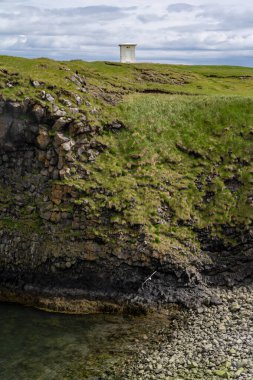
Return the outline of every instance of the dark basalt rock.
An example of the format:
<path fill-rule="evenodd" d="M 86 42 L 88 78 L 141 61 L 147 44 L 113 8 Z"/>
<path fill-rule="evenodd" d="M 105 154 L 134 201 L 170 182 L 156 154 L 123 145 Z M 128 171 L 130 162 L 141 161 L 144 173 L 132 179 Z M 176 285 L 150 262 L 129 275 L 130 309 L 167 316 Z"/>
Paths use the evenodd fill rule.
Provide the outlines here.
<path fill-rule="evenodd" d="M 24 149 L 29 145 L 34 143 L 39 130 L 39 125 L 35 123 L 31 114 L 25 112 L 25 105 L 15 102 L 6 102 L 2 108 L 2 111 L 0 115 L 0 150 L 4 152 L 6 151 L 19 149 L 20 150 Z M 20 117 L 24 115 L 24 118 Z"/>

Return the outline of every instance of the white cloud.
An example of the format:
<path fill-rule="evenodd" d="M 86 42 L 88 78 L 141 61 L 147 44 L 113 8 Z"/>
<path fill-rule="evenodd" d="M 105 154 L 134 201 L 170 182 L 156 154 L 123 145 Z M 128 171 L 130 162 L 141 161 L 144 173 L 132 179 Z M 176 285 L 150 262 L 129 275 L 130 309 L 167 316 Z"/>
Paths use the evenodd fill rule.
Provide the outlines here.
<path fill-rule="evenodd" d="M 167 9 L 170 12 L 175 13 L 188 12 L 192 12 L 195 8 L 196 7 L 192 5 L 187 3 L 175 3 L 170 5 L 169 5 Z"/>
<path fill-rule="evenodd" d="M 157 0 L 154 4 L 153 0 L 130 0 L 126 2 L 114 0 L 71 0 L 52 0 L 0 0 L 0 54 L 15 54 L 25 56 L 46 56 L 62 59 L 80 58 L 90 60 L 118 60 L 118 43 L 131 40 L 138 42 L 138 56 L 140 60 L 163 61 L 185 63 L 231 63 L 253 66 L 252 56 L 253 50 L 253 6 L 242 0 L 239 5 L 237 0 L 223 0 L 221 5 L 205 0 L 189 0 L 189 2 L 178 2 L 171 0 Z"/>

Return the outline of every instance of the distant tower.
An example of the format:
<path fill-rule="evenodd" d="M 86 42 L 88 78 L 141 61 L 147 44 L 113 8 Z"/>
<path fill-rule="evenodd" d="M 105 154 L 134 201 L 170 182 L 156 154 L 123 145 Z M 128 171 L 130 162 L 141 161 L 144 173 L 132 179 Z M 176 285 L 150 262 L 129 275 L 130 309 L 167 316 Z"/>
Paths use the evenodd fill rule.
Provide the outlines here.
<path fill-rule="evenodd" d="M 127 43 L 123 44 L 120 44 L 120 59 L 121 63 L 135 63 L 136 61 L 135 52 L 137 44 Z"/>

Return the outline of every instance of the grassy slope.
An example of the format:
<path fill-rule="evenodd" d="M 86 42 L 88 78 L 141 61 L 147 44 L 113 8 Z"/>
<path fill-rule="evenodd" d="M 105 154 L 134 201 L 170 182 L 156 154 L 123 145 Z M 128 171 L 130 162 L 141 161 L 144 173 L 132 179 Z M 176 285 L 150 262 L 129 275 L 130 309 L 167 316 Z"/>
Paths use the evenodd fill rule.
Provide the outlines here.
<path fill-rule="evenodd" d="M 58 101 L 60 88 L 68 91 L 67 97 L 72 100 L 72 94 L 79 94 L 100 110 L 99 114 L 94 116 L 90 112 L 85 102 L 82 108 L 87 114 L 90 122 L 103 124 L 112 119 L 121 119 L 127 127 L 119 133 L 104 131 L 96 138 L 108 147 L 94 162 L 85 165 L 91 173 L 89 180 L 83 180 L 74 175 L 67 181 L 83 191 L 83 198 L 89 201 L 90 212 L 98 216 L 105 208 L 111 211 L 111 221 L 119 228 L 128 225 L 143 225 L 155 247 L 162 251 L 175 248 L 196 245 L 196 237 L 192 225 L 199 228 L 207 228 L 215 235 L 222 236 L 222 227 L 225 223 L 231 226 L 248 225 L 252 222 L 253 210 L 250 201 L 252 195 L 253 117 L 253 68 L 225 67 L 180 66 L 145 64 L 128 65 L 112 64 L 102 62 L 88 63 L 79 61 L 65 62 L 56 62 L 45 59 L 33 60 L 5 57 L 0 57 L 0 86 L 4 87 L 0 92 L 7 98 L 19 98 L 32 97 L 41 102 L 40 95 L 41 89 L 35 89 L 29 83 L 29 79 L 42 81 Z M 67 78 L 77 71 L 86 78 L 88 93 L 84 94 L 78 90 L 78 86 Z M 14 83 L 14 88 L 5 88 L 6 78 L 10 73 L 18 73 L 11 77 Z M 3 73 L 1 69 L 7 69 L 9 74 Z"/>
<path fill-rule="evenodd" d="M 252 136 L 250 137 L 249 126 L 253 125 L 253 101 L 249 99 L 220 97 L 194 97 L 161 95 L 157 96 L 151 95 L 131 96 L 128 101 L 120 106 L 122 113 L 128 128 L 119 135 L 112 134 L 102 138 L 112 148 L 99 158 L 96 165 L 104 170 L 93 174 L 101 185 L 114 192 L 115 196 L 110 199 L 116 208 L 124 211 L 125 218 L 134 223 L 148 223 L 156 242 L 165 245 L 164 250 L 170 244 L 174 244 L 174 238 L 182 240 L 194 240 L 194 234 L 192 230 L 192 222 L 199 228 L 210 228 L 214 234 L 220 234 L 222 225 L 227 224 L 232 226 L 251 224 L 253 211 L 248 202 L 252 192 L 252 179 L 253 167 L 251 161 L 253 154 Z M 163 206 L 170 218 L 165 224 L 163 212 L 157 212 Z M 134 198 L 134 206 L 130 207 Z M 113 175 L 117 178 L 112 181 Z"/>

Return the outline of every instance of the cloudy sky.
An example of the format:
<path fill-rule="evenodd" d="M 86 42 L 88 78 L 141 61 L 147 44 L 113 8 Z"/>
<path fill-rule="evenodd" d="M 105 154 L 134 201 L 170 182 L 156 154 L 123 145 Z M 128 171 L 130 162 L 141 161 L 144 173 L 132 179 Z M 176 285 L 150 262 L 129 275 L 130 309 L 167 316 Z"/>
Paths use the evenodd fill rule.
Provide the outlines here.
<path fill-rule="evenodd" d="M 73 0 L 0 0 L 0 54 L 33 57 L 47 56 L 56 59 L 119 60 L 119 50 L 117 45 L 122 42 L 134 42 L 138 44 L 137 58 L 141 61 L 150 61 L 191 64 L 227 64 L 253 66 L 253 3 L 248 0 L 221 0 L 216 2 L 205 0 L 191 0 L 184 2 L 169 0 Z"/>

